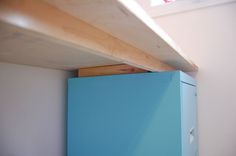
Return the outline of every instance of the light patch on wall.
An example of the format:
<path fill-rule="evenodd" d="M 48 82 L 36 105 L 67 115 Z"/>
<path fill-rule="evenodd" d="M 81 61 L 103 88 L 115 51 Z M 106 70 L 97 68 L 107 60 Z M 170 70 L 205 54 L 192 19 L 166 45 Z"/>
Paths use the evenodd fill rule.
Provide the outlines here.
<path fill-rule="evenodd" d="M 151 17 L 155 17 L 162 16 L 179 13 L 182 12 L 191 11 L 197 9 L 213 6 L 217 5 L 221 5 L 227 3 L 236 2 L 236 0 L 150 0 L 149 3 L 151 5 L 145 7 L 146 10 Z M 138 0 L 139 2 L 144 3 L 144 0 Z"/>
<path fill-rule="evenodd" d="M 175 1 L 176 0 L 151 0 L 150 3 L 150 4 L 153 8 L 155 6 L 167 4 Z"/>

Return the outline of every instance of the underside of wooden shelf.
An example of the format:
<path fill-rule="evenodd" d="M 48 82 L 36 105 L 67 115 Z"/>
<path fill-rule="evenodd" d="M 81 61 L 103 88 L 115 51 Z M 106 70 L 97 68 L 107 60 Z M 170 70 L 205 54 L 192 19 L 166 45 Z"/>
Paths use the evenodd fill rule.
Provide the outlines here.
<path fill-rule="evenodd" d="M 187 59 L 169 37 L 157 26 L 153 25 L 149 18 L 143 14 L 142 10 L 134 1 L 116 0 L 96 0 L 92 1 L 80 0 L 76 1 L 56 0 L 26 0 L 22 1 L 16 0 L 2 0 L 0 3 L 0 45 L 1 49 L 0 54 L 0 61 L 40 66 L 59 69 L 70 70 L 87 67 L 121 64 L 127 64 L 133 68 L 142 69 L 145 71 L 162 71 L 179 69 L 185 71 L 197 71 L 197 66 Z M 136 11 L 141 13 L 135 13 Z"/>

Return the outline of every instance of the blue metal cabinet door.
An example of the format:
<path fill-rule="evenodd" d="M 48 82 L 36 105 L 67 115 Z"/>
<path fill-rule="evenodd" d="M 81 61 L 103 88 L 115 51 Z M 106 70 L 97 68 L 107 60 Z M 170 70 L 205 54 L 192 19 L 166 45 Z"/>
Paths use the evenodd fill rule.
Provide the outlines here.
<path fill-rule="evenodd" d="M 68 156 L 181 156 L 181 138 L 180 95 L 179 76 L 178 72 L 170 72 L 168 73 L 154 73 L 108 76 L 93 77 L 72 79 L 69 80 L 68 109 Z"/>
<path fill-rule="evenodd" d="M 197 143 L 198 145 L 197 132 L 197 112 L 196 93 L 196 87 L 192 85 L 182 82 L 181 84 L 181 88 L 182 112 L 182 137 L 182 148 L 183 156 L 197 156 L 198 154 L 198 150 Z"/>

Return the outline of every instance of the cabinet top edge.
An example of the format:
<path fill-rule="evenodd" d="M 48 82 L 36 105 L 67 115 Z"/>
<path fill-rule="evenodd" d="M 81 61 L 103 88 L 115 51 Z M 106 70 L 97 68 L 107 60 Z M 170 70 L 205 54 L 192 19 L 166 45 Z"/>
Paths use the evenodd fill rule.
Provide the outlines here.
<path fill-rule="evenodd" d="M 84 79 L 99 78 L 118 77 L 116 78 L 120 77 L 124 77 L 128 76 L 131 77 L 135 77 L 147 75 L 161 75 L 159 74 L 168 75 L 175 75 L 180 78 L 178 79 L 182 82 L 183 82 L 196 86 L 196 80 L 192 77 L 185 73 L 179 70 L 175 70 L 177 71 L 172 71 L 156 72 L 140 73 L 127 74 L 111 75 L 94 76 L 84 77 L 77 77 L 69 78 L 68 81 L 71 81 L 80 79 Z"/>

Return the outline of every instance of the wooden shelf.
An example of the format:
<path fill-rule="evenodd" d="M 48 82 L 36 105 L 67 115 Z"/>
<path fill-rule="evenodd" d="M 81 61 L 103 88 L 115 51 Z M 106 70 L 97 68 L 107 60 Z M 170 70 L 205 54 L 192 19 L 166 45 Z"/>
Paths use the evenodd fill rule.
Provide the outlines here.
<path fill-rule="evenodd" d="M 184 55 L 181 50 L 168 36 L 162 29 L 155 24 L 152 20 L 136 2 L 131 0 L 97 0 L 91 1 L 81 0 L 77 1 L 57 0 L 52 1 L 50 0 L 43 1 L 27 0 L 21 2 L 14 0 L 4 0 L 0 2 L 0 37 L 1 43 L 0 60 L 10 62 L 43 66 L 53 68 L 69 70 L 84 67 L 107 65 L 124 63 L 147 70 L 154 71 L 158 71 L 173 70 L 177 69 L 185 71 L 197 71 L 197 66 Z"/>

